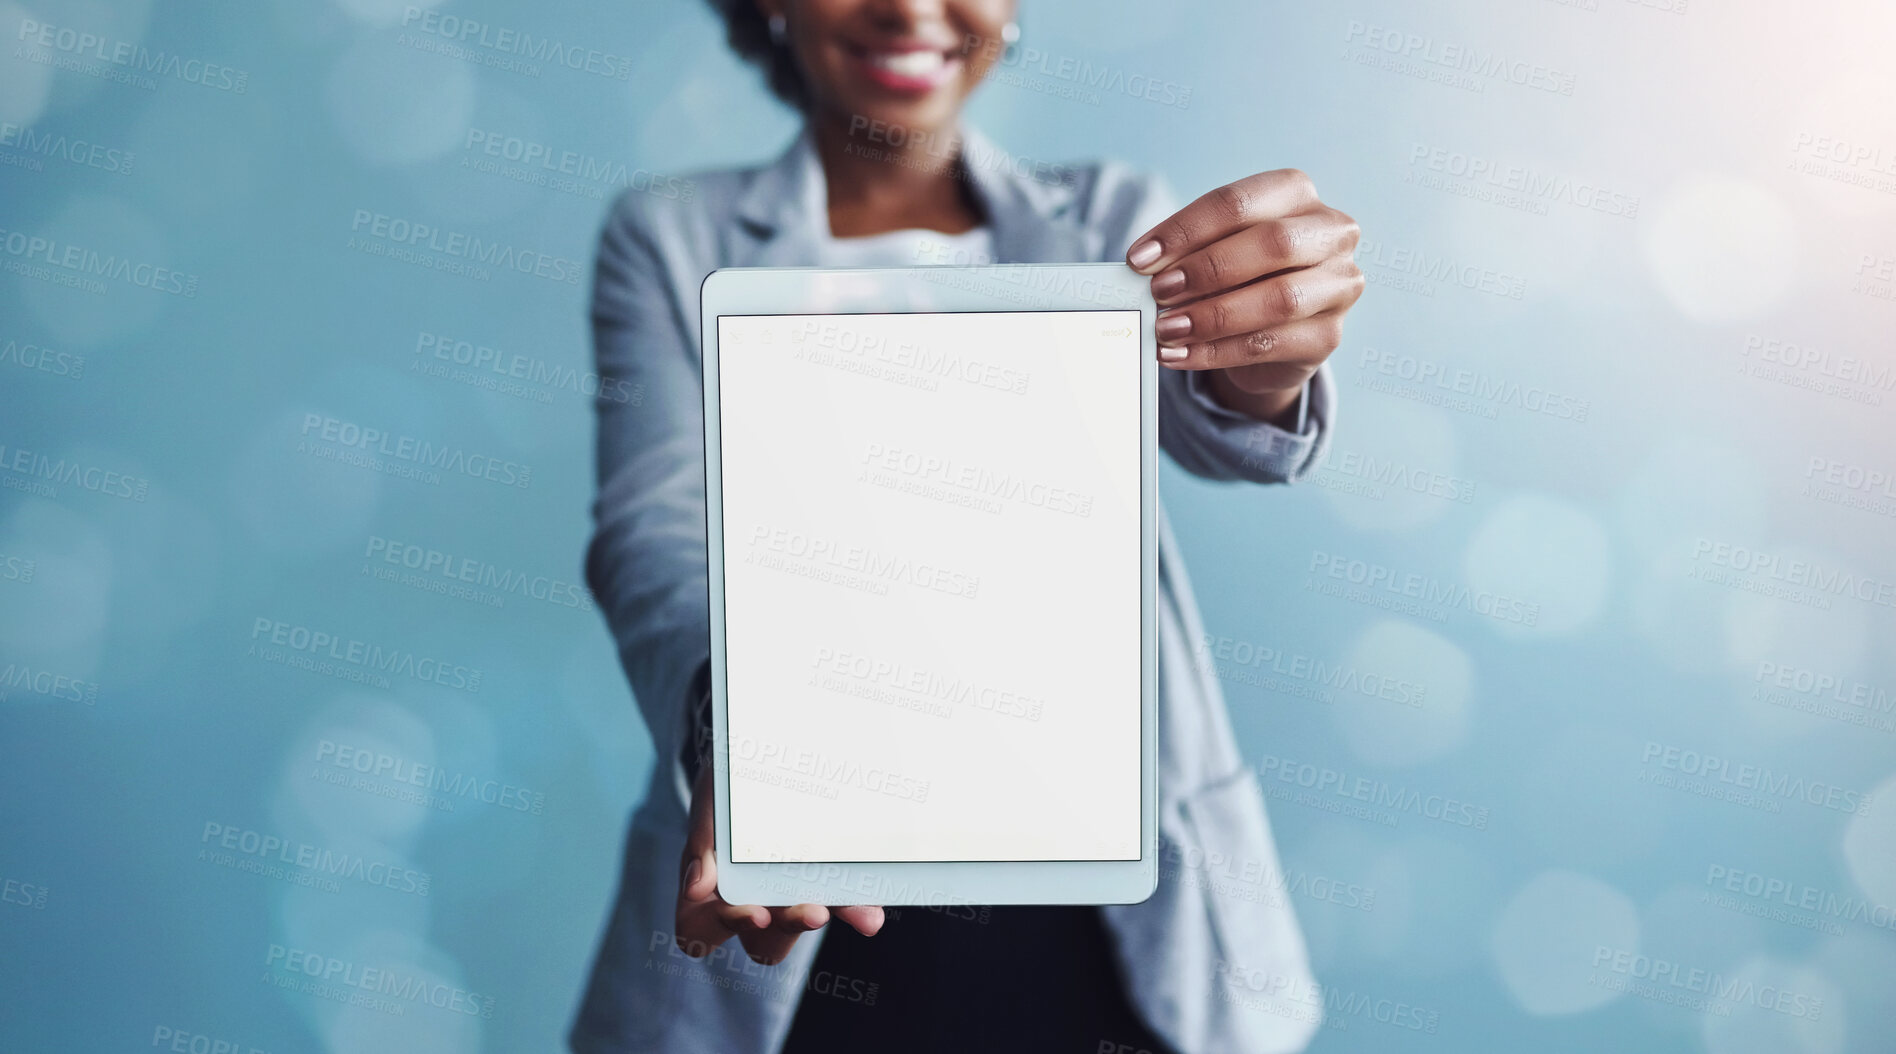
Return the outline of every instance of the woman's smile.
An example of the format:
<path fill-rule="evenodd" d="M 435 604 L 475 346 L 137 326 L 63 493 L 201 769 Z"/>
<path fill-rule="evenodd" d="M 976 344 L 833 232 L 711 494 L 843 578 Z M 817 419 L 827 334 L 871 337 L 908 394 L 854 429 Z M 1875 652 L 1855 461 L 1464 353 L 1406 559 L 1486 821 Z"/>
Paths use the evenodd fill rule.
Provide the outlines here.
<path fill-rule="evenodd" d="M 852 68 L 872 84 L 889 91 L 907 95 L 925 95 L 954 80 L 961 75 L 963 61 L 952 49 L 920 42 L 897 42 L 867 46 L 845 41 L 843 46 Z"/>

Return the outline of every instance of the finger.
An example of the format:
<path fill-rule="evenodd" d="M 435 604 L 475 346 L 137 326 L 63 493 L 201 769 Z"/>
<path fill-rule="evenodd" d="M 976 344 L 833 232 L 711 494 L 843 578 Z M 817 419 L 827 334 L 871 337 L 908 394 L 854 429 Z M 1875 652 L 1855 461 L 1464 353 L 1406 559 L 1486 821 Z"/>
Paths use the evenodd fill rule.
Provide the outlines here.
<path fill-rule="evenodd" d="M 1319 199 L 1307 175 L 1292 168 L 1253 175 L 1206 193 L 1133 242 L 1126 260 L 1137 272 L 1150 275 L 1169 266 L 1186 255 L 1260 221 L 1301 212 Z"/>
<path fill-rule="evenodd" d="M 753 961 L 769 965 L 782 961 L 802 934 L 821 928 L 829 921 L 829 910 L 821 905 L 801 904 L 792 907 L 768 909 L 771 919 L 769 924 L 759 929 L 739 932 L 740 941 Z"/>
<path fill-rule="evenodd" d="M 714 865 L 715 833 L 715 784 L 712 778 L 712 769 L 708 765 L 700 768 L 693 786 L 687 825 L 685 850 L 688 857 L 695 855 L 707 858 L 706 865 Z"/>
<path fill-rule="evenodd" d="M 710 770 L 706 768 L 700 772 L 693 791 L 685 845 L 681 854 L 679 890 L 675 912 L 675 941 L 687 954 L 698 957 L 727 940 L 733 931 L 722 911 L 729 907 L 717 893 L 713 797 L 713 787 Z"/>
<path fill-rule="evenodd" d="M 1354 221 L 1340 212 L 1326 207 L 1295 215 L 1263 220 L 1188 254 L 1152 278 L 1152 293 L 1161 306 L 1179 304 L 1229 290 L 1279 271 L 1312 266 L 1354 252 L 1360 233 Z"/>
<path fill-rule="evenodd" d="M 695 901 L 688 901 L 681 895 L 675 910 L 675 941 L 679 948 L 694 956 L 701 955 L 724 942 L 734 930 L 725 922 L 722 912 L 729 906 L 713 892 L 710 897 Z"/>
<path fill-rule="evenodd" d="M 881 906 L 849 906 L 836 908 L 834 915 L 865 936 L 874 936 L 885 923 L 885 914 Z"/>
<path fill-rule="evenodd" d="M 758 905 L 730 905 L 713 888 L 707 897 L 692 902 L 680 897 L 675 917 L 675 940 L 681 950 L 694 957 L 699 957 L 728 940 L 730 936 L 761 928 L 771 923 L 768 910 Z"/>
<path fill-rule="evenodd" d="M 1352 304 L 1362 291 L 1364 278 L 1353 261 L 1345 259 L 1332 266 L 1312 267 L 1287 272 L 1160 313 L 1154 328 L 1159 344 L 1176 348 L 1195 343 L 1205 343 L 1268 329 Z M 1169 357 L 1161 349 L 1161 359 Z"/>
<path fill-rule="evenodd" d="M 732 906 L 714 894 L 709 900 L 691 904 L 680 903 L 675 922 L 675 943 L 686 954 L 695 958 L 703 956 L 724 943 L 735 933 L 739 934 L 761 928 L 770 923 L 768 910 L 755 905 Z"/>
<path fill-rule="evenodd" d="M 759 905 L 732 905 L 718 898 L 697 907 L 688 925 L 695 943 L 685 949 L 690 955 L 695 948 L 718 947 L 735 934 L 742 938 L 769 925 L 771 920 L 769 910 Z"/>
<path fill-rule="evenodd" d="M 1235 386 L 1252 393 L 1293 388 L 1308 378 L 1340 343 L 1345 311 L 1338 308 L 1310 318 L 1228 338 L 1184 346 L 1184 358 L 1163 363 L 1170 368 L 1192 370 L 1227 369 Z"/>

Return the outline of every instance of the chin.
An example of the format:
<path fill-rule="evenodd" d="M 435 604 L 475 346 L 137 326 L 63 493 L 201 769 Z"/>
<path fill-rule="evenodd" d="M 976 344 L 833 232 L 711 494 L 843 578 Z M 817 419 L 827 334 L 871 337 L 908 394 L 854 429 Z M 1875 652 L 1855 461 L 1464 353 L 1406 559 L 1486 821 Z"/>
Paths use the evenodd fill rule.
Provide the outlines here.
<path fill-rule="evenodd" d="M 852 129 L 866 124 L 869 129 L 878 126 L 899 128 L 914 134 L 945 131 L 953 127 L 960 109 L 960 100 L 956 98 L 944 98 L 939 100 L 913 100 L 894 102 L 884 99 L 863 99 L 848 107 L 852 117 L 861 117 L 861 121 L 852 120 Z M 903 145 L 898 142 L 883 145 Z"/>

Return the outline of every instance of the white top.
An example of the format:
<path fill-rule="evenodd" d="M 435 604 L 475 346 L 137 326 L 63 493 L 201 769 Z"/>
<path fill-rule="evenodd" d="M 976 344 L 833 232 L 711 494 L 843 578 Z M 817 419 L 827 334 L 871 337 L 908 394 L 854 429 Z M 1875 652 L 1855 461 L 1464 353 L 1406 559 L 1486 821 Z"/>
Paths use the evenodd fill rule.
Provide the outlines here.
<path fill-rule="evenodd" d="M 819 230 L 814 260 L 822 266 L 851 268 L 920 266 L 934 264 L 977 265 L 995 261 L 993 230 L 988 225 L 981 225 L 959 234 L 950 234 L 922 228 L 908 228 L 867 236 L 836 238 L 830 234 L 826 223 Z"/>

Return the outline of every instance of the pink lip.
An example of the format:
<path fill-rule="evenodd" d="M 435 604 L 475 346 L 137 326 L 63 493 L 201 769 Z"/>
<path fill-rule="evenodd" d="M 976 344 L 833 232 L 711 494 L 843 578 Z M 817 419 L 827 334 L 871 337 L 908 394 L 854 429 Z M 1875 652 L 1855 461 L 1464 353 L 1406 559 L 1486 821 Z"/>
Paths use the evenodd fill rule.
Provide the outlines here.
<path fill-rule="evenodd" d="M 851 64 L 869 81 L 889 91 L 909 95 L 927 95 L 951 80 L 960 72 L 962 61 L 949 49 L 911 41 L 885 43 L 873 50 L 852 44 L 847 48 Z M 947 59 L 939 69 L 928 75 L 911 75 L 898 73 L 876 65 L 868 57 L 873 53 L 892 53 L 905 54 L 918 51 L 938 51 L 947 55 Z"/>

